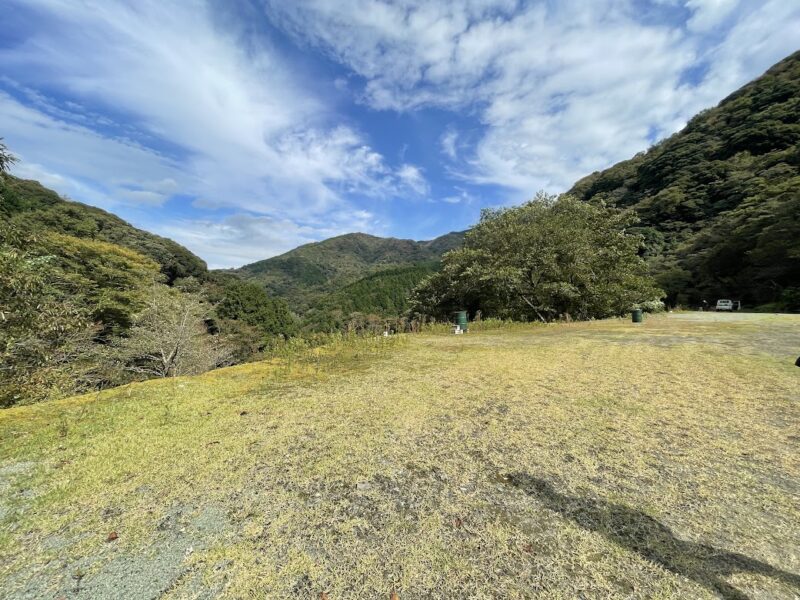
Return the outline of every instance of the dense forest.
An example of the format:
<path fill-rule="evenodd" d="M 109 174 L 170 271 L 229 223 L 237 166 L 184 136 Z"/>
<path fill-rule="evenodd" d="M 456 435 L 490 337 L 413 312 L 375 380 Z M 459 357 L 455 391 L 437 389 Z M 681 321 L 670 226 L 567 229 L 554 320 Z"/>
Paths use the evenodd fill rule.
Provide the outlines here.
<path fill-rule="evenodd" d="M 800 311 L 800 127 L 800 51 L 783 60 L 759 78 L 729 96 L 716 107 L 696 115 L 683 130 L 633 158 L 582 179 L 569 192 L 586 201 L 604 203 L 634 211 L 640 219 L 637 231 L 644 236 L 645 244 L 642 252 L 671 304 L 696 305 L 705 299 L 728 298 L 741 300 L 746 307 Z"/>
<path fill-rule="evenodd" d="M 207 272 L 206 262 L 173 241 L 133 227 L 114 215 L 100 209 L 75 202 L 64 201 L 59 195 L 35 181 L 19 179 L 8 175 L 0 181 L 0 216 L 10 227 L 25 230 L 35 227 L 51 232 L 63 234 L 87 240 L 101 241 L 130 249 L 155 261 L 168 282 L 183 277 L 203 277 Z"/>
<path fill-rule="evenodd" d="M 303 317 L 303 322 L 309 331 L 333 331 L 351 328 L 363 328 L 365 323 L 371 320 L 380 322 L 399 317 L 409 312 L 409 297 L 413 289 L 426 277 L 436 272 L 440 266 L 439 261 L 431 261 L 378 271 L 340 288 L 325 296 L 307 311 Z"/>

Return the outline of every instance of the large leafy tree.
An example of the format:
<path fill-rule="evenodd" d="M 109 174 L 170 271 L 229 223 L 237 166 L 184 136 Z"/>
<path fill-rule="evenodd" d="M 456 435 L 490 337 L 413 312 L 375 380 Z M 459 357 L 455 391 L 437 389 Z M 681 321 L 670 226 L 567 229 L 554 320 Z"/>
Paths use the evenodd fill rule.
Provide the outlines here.
<path fill-rule="evenodd" d="M 567 316 L 580 319 L 601 318 L 620 314 L 637 304 L 659 298 L 661 293 L 646 274 L 645 262 L 638 255 L 642 237 L 628 231 L 635 223 L 634 216 L 596 204 L 588 204 L 568 196 L 556 197 L 540 193 L 534 200 L 517 207 L 484 211 L 478 224 L 467 234 L 464 247 L 445 254 L 442 271 L 425 280 L 413 293 L 412 311 L 440 317 L 459 307 L 489 315 L 547 321 Z"/>

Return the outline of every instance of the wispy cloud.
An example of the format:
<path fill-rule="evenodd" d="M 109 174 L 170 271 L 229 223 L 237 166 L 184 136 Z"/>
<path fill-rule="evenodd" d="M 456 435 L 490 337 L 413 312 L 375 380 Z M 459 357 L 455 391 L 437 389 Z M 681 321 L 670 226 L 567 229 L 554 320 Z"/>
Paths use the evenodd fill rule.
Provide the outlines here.
<path fill-rule="evenodd" d="M 211 268 L 226 268 L 239 266 L 283 253 L 299 245 L 350 232 L 363 230 L 380 231 L 380 224 L 375 222 L 374 215 L 364 210 L 334 211 L 327 215 L 324 222 L 299 223 L 290 219 L 279 219 L 247 213 L 239 213 L 218 220 L 204 219 L 178 219 L 153 226 L 154 231 L 194 249 L 203 256 L 212 257 Z"/>
<path fill-rule="evenodd" d="M 418 167 L 406 163 L 401 166 L 398 171 L 398 177 L 406 187 L 418 195 L 426 195 L 429 191 L 429 186 L 422 172 Z"/>
<path fill-rule="evenodd" d="M 800 33 L 800 5 L 780 0 L 747 4 L 734 0 L 613 0 L 557 2 L 443 2 L 364 0 L 344 5 L 326 0 L 291 3 L 266 0 L 274 22 L 296 37 L 319 47 L 364 78 L 362 101 L 377 109 L 412 111 L 427 107 L 477 111 L 486 133 L 464 157 L 462 176 L 476 183 L 498 184 L 528 195 L 540 188 L 563 190 L 581 176 L 648 147 L 654 132 L 661 137 L 677 130 L 698 110 L 712 104 L 795 49 Z M 440 141 L 444 154 L 452 160 L 456 153 L 454 132 L 447 131 Z M 688 81 L 685 74 L 700 66 L 707 67 L 702 81 Z"/>
<path fill-rule="evenodd" d="M 452 128 L 448 128 L 441 137 L 440 140 L 441 149 L 446 156 L 452 160 L 456 160 L 458 152 L 457 150 L 458 132 Z"/>
<path fill-rule="evenodd" d="M 693 13 L 687 24 L 690 30 L 698 32 L 703 32 L 708 31 L 719 25 L 734 12 L 741 0 L 687 0 L 686 5 Z"/>
<path fill-rule="evenodd" d="M 442 198 L 441 201 L 448 204 L 470 204 L 475 201 L 474 197 L 465 190 L 461 188 L 456 188 L 456 194 Z"/>
<path fill-rule="evenodd" d="M 129 186 L 152 182 L 185 180 L 186 178 L 175 161 L 152 149 L 147 148 L 128 139 L 107 136 L 85 125 L 71 123 L 62 118 L 52 116 L 39 108 L 25 105 L 8 94 L 0 92 L 0 129 L 16 153 L 23 159 L 16 169 L 18 175 L 38 179 L 64 193 L 106 207 L 125 201 L 121 192 L 129 191 Z M 164 192 L 157 184 L 153 189 L 154 193 Z"/>
<path fill-rule="evenodd" d="M 408 177 L 413 165 L 389 166 L 356 128 L 340 122 L 318 94 L 264 36 L 255 36 L 236 26 L 219 27 L 220 18 L 206 2 L 147 0 L 134 3 L 115 1 L 24 0 L 15 9 L 32 11 L 36 27 L 26 32 L 22 42 L 0 48 L 7 92 L 0 94 L 0 129 L 28 165 L 30 171 L 59 184 L 59 190 L 108 207 L 120 204 L 159 206 L 176 194 L 201 198 L 202 206 L 239 209 L 287 220 L 347 208 L 349 195 L 383 198 L 421 187 L 425 181 Z M 51 97 L 39 90 L 59 90 Z M 163 181 L 173 182 L 172 190 L 164 188 Z"/>

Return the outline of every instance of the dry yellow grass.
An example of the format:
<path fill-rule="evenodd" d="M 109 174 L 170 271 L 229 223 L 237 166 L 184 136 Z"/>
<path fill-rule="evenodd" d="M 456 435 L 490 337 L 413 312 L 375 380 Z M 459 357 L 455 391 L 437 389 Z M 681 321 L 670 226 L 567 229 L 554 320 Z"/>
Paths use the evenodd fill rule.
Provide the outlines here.
<path fill-rule="evenodd" d="M 795 598 L 800 592 L 800 370 L 792 365 L 800 349 L 800 317 L 678 314 L 647 319 L 643 327 L 616 321 L 547 326 L 516 326 L 459 336 L 427 335 L 352 343 L 306 353 L 289 361 L 246 365 L 191 378 L 138 384 L 94 395 L 0 412 L 0 597 L 199 598 L 387 598 L 394 591 L 402 598 Z"/>

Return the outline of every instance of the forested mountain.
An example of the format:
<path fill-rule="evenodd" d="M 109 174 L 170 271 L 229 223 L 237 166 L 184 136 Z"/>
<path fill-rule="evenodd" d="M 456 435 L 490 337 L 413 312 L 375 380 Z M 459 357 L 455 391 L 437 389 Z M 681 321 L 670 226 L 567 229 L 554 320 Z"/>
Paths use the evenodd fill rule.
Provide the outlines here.
<path fill-rule="evenodd" d="M 387 270 L 386 275 L 361 286 L 373 287 L 378 280 L 385 291 L 392 281 L 390 294 L 398 294 L 397 283 L 405 296 L 422 275 L 416 277 L 420 269 L 429 271 L 433 268 L 431 264 L 439 261 L 443 253 L 461 245 L 464 233 L 454 232 L 429 241 L 417 241 L 378 237 L 361 233 L 348 234 L 301 246 L 282 255 L 254 263 L 232 271 L 245 279 L 265 285 L 268 291 L 285 299 L 294 310 L 304 312 L 321 302 L 328 304 L 334 299 L 327 296 L 333 294 L 350 308 L 380 313 L 382 308 L 389 308 L 384 299 L 368 306 L 357 298 L 366 298 L 357 288 L 343 289 L 359 280 Z M 406 275 L 400 275 L 396 269 L 407 270 Z M 404 304 L 398 300 L 391 305 Z"/>
<path fill-rule="evenodd" d="M 356 327 L 363 322 L 388 317 L 401 317 L 408 313 L 410 293 L 420 282 L 437 271 L 441 265 L 437 260 L 381 270 L 342 287 L 329 294 L 323 296 L 303 315 L 306 328 L 317 331 L 332 331 Z"/>
<path fill-rule="evenodd" d="M 332 294 L 326 304 L 333 308 L 337 308 L 345 312 L 374 312 L 385 315 L 400 315 L 406 312 L 408 307 L 408 291 L 414 288 L 419 281 L 435 272 L 439 266 L 439 262 L 427 262 L 384 270 L 367 276 L 343 287 Z"/>
<path fill-rule="evenodd" d="M 251 360 L 296 330 L 296 322 L 283 300 L 269 297 L 263 288 L 229 275 L 208 272 L 203 261 L 175 242 L 135 228 L 115 216 L 95 208 L 62 199 L 36 182 L 17 179 L 4 172 L 15 159 L 0 142 L 0 407 L 54 398 L 140 379 L 197 373 L 222 365 Z"/>
<path fill-rule="evenodd" d="M 684 129 L 644 153 L 580 180 L 569 192 L 584 200 L 633 209 L 641 220 L 637 230 L 645 236 L 644 253 L 655 276 L 671 302 L 693 304 L 722 297 L 741 299 L 746 305 L 800 311 L 800 51 L 772 67 L 767 73 L 726 98 L 716 107 L 696 115 Z"/>
<path fill-rule="evenodd" d="M 202 277 L 207 271 L 206 263 L 187 249 L 173 241 L 136 228 L 111 213 L 77 202 L 64 200 L 55 192 L 43 186 L 38 181 L 26 180 L 7 175 L 0 179 L 0 218 L 8 222 L 11 227 L 22 229 L 34 228 L 81 238 L 111 243 L 137 252 L 156 261 L 169 283 L 180 277 Z"/>

